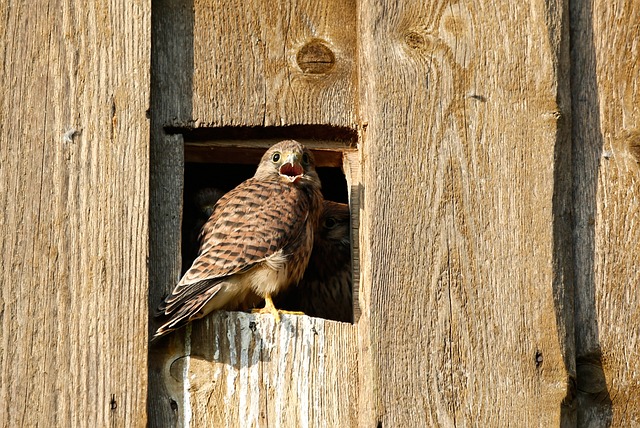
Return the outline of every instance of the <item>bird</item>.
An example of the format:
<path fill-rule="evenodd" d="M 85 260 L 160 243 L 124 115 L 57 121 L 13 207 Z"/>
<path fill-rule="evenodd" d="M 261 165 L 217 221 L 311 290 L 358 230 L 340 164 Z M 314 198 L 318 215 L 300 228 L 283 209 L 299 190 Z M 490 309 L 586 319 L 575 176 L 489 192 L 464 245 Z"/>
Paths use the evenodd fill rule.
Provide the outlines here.
<path fill-rule="evenodd" d="M 274 305 L 286 311 L 327 319 L 352 323 L 353 317 L 352 286 L 350 236 L 350 213 L 348 204 L 324 200 L 319 223 L 314 235 L 314 244 L 309 263 L 301 281 L 278 295 L 274 299 Z M 211 214 L 216 203 L 224 193 L 219 189 L 212 187 L 198 189 L 193 199 L 200 218 L 192 230 L 197 236 L 202 226 Z"/>
<path fill-rule="evenodd" d="M 353 322 L 352 282 L 350 238 L 350 213 L 348 204 L 324 200 L 318 227 L 314 235 L 314 244 L 310 260 L 302 280 L 274 298 L 274 305 L 286 311 L 327 319 L 346 322 Z M 206 187 L 198 190 L 193 198 L 197 212 L 203 220 L 197 221 L 193 229 L 195 236 L 199 233 L 203 225 L 224 192 L 214 187 Z"/>
<path fill-rule="evenodd" d="M 217 201 L 209 218 L 202 229 L 198 256 L 172 291 L 158 307 L 158 314 L 165 319 L 154 335 L 156 339 L 218 309 L 233 310 L 264 299 L 266 305 L 256 312 L 272 314 L 278 323 L 281 318 L 273 303 L 272 296 L 301 280 L 313 249 L 314 233 L 318 226 L 323 200 L 320 180 L 315 169 L 315 162 L 312 152 L 297 141 L 284 140 L 269 148 L 263 156 L 253 177 L 241 183 Z"/>
<path fill-rule="evenodd" d="M 318 228 L 315 233 L 312 253 L 309 263 L 302 279 L 296 286 L 292 286 L 277 297 L 276 304 L 283 309 L 302 312 L 310 316 L 346 322 L 352 322 L 353 318 L 352 299 L 352 279 L 350 233 L 350 213 L 348 204 L 341 203 L 325 200 Z"/>
<path fill-rule="evenodd" d="M 193 192 L 185 190 L 184 199 L 182 209 L 182 265 L 184 270 L 182 271 L 183 275 L 196 258 L 200 249 L 200 241 L 202 228 L 213 212 L 216 203 L 226 192 L 220 188 L 214 187 L 202 187 Z"/>
<path fill-rule="evenodd" d="M 192 194 L 186 195 L 183 207 L 182 253 L 183 266 L 186 272 L 197 256 L 199 251 L 202 228 L 212 214 L 215 204 L 226 192 L 219 188 L 215 187 L 204 187 L 199 189 Z"/>

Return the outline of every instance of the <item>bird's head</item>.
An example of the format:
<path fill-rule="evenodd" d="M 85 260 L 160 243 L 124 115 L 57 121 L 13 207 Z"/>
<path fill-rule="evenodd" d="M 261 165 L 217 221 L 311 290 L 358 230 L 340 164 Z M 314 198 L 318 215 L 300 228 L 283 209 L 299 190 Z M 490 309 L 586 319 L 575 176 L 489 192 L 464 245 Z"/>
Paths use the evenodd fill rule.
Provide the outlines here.
<path fill-rule="evenodd" d="M 343 246 L 349 249 L 350 243 L 350 218 L 349 205 L 325 200 L 323 202 L 323 210 L 320 219 L 319 229 L 316 235 L 316 239 L 318 243 L 326 242 L 333 246 Z"/>
<path fill-rule="evenodd" d="M 303 185 L 310 185 L 320 187 L 320 181 L 315 169 L 315 161 L 313 155 L 310 150 L 306 148 L 301 144 L 293 140 L 286 140 L 276 144 L 269 149 L 263 156 L 256 172 L 255 177 L 259 179 L 278 179 L 290 184 Z"/>

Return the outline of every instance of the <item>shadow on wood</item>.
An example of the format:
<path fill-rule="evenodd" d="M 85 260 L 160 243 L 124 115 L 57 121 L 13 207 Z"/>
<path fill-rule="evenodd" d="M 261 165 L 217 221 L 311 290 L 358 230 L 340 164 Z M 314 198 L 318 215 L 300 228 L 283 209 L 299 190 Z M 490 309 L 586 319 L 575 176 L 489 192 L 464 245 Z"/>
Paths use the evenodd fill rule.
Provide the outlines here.
<path fill-rule="evenodd" d="M 581 2 L 570 4 L 572 47 L 571 51 L 572 71 L 571 79 L 572 95 L 573 185 L 574 247 L 576 372 L 577 380 L 576 393 L 577 425 L 581 427 L 611 427 L 613 411 L 602 362 L 596 298 L 597 287 L 596 272 L 596 228 L 598 189 L 603 142 L 600 118 L 600 104 L 596 65 L 597 51 L 594 43 L 593 2 Z"/>

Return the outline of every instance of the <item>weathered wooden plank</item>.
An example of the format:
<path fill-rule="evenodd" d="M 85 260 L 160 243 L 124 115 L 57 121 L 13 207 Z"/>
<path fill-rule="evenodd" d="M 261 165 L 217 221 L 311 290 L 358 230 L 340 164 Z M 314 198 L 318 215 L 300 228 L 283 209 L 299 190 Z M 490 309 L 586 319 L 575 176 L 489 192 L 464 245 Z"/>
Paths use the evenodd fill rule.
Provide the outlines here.
<path fill-rule="evenodd" d="M 158 0 L 154 1 L 151 28 L 152 35 L 151 88 L 150 174 L 149 249 L 149 309 L 153 314 L 164 296 L 168 294 L 178 281 L 181 269 L 181 238 L 184 172 L 184 140 L 181 134 L 166 134 L 165 128 L 173 118 L 189 115 L 191 108 L 193 53 L 193 1 Z M 181 426 L 185 409 L 181 386 L 169 381 L 168 366 L 183 349 L 182 336 L 173 334 L 168 340 L 150 344 L 149 355 L 148 427 L 157 428 Z M 149 323 L 149 334 L 153 334 L 159 325 L 152 316 Z"/>
<path fill-rule="evenodd" d="M 165 135 L 158 125 L 157 116 L 152 114 L 150 188 L 149 281 L 149 313 L 154 314 L 160 302 L 171 290 L 180 277 L 181 267 L 181 255 L 182 199 L 184 172 L 183 151 L 184 143 L 181 135 Z M 178 427 L 184 411 L 181 387 L 167 381 L 167 368 L 176 354 L 182 352 L 183 344 L 180 335 L 174 335 L 168 340 L 150 344 L 149 355 L 149 374 L 148 415 L 150 427 Z M 150 317 L 150 338 L 159 324 L 155 317 Z"/>
<path fill-rule="evenodd" d="M 219 426 L 350 427 L 356 425 L 357 361 L 355 329 L 353 325 L 303 316 L 283 316 L 281 323 L 276 325 L 272 317 L 238 312 L 219 312 L 196 323 L 186 337 L 185 357 L 175 359 L 173 375 L 178 380 L 184 379 L 184 393 L 191 403 L 191 414 L 186 416 L 185 425 L 200 426 Z"/>
<path fill-rule="evenodd" d="M 193 87 L 193 110 L 176 118 L 177 125 L 191 124 L 195 126 L 253 126 L 319 124 L 354 127 L 356 122 L 354 105 L 356 73 L 355 61 L 356 37 L 355 1 L 302 1 L 298 2 L 270 1 L 205 1 L 196 0 L 194 4 Z"/>
<path fill-rule="evenodd" d="M 640 181 L 640 121 L 638 77 L 640 73 L 640 1 L 615 2 L 572 2 L 572 86 L 574 161 L 576 316 L 576 330 L 578 393 L 578 424 L 585 427 L 630 427 L 640 419 L 640 311 L 640 289 L 640 253 L 637 248 L 640 237 L 640 203 L 638 196 Z"/>
<path fill-rule="evenodd" d="M 368 427 L 372 413 L 383 427 L 416 426 L 557 426 L 571 423 L 571 411 L 562 405 L 570 391 L 573 355 L 570 282 L 562 276 L 567 273 L 569 180 L 568 155 L 569 141 L 566 64 L 568 56 L 566 2 L 401 2 L 364 0 L 359 9 L 362 142 L 364 199 L 361 214 L 361 301 L 368 301 L 369 342 L 372 350 L 372 385 L 362 389 L 361 409 Z"/>
<path fill-rule="evenodd" d="M 147 377 L 147 305 L 148 121 L 145 115 L 149 94 L 150 3 L 122 1 L 77 3 L 63 0 L 30 3 L 4 2 L 0 5 L 0 142 L 0 257 L 2 264 L 0 275 L 0 425 L 5 427 L 28 426 L 144 426 Z"/>
<path fill-rule="evenodd" d="M 357 426 L 361 427 L 380 426 L 376 412 L 379 407 L 377 386 L 374 380 L 376 375 L 373 358 L 377 344 L 372 343 L 371 326 L 371 313 L 379 308 L 371 308 L 371 287 L 370 282 L 363 286 L 369 279 L 371 269 L 367 269 L 362 273 L 363 265 L 370 266 L 370 260 L 367 253 L 361 251 L 362 245 L 368 242 L 364 233 L 370 228 L 366 224 L 368 217 L 362 217 L 364 192 L 362 171 L 363 159 L 363 154 L 361 150 L 344 154 L 343 167 L 349 188 L 349 197 L 352 231 L 351 242 L 352 250 L 354 321 L 357 327 L 358 390 L 357 395 Z"/>
<path fill-rule="evenodd" d="M 351 219 L 351 238 L 353 285 L 353 321 L 358 322 L 361 313 L 359 291 L 360 287 L 360 271 L 359 246 L 360 228 L 359 224 L 362 192 L 361 183 L 361 172 L 359 152 L 355 151 L 345 151 L 343 153 L 341 166 L 346 178 L 348 189 L 349 204 Z"/>

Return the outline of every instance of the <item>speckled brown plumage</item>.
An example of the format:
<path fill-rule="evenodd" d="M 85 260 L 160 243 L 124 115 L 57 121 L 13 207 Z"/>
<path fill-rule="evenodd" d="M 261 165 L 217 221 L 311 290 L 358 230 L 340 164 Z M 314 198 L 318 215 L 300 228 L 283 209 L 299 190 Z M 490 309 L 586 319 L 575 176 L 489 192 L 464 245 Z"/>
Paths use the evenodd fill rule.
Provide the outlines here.
<path fill-rule="evenodd" d="M 323 211 L 315 236 L 312 255 L 303 278 L 297 286 L 292 286 L 276 299 L 276 304 L 283 309 L 301 311 L 310 316 L 347 322 L 352 322 L 353 315 L 352 304 L 352 279 L 350 237 L 350 218 L 348 205 L 324 200 Z"/>
<path fill-rule="evenodd" d="M 234 309 L 250 305 L 264 298 L 270 305 L 271 297 L 302 278 L 312 250 L 314 232 L 317 227 L 322 205 L 319 181 L 311 152 L 295 141 L 289 140 L 276 144 L 265 153 L 254 176 L 242 183 L 225 195 L 215 204 L 212 214 L 203 227 L 199 255 L 171 293 L 160 305 L 159 310 L 168 320 L 156 331 L 155 338 L 165 334 L 216 309 Z"/>

